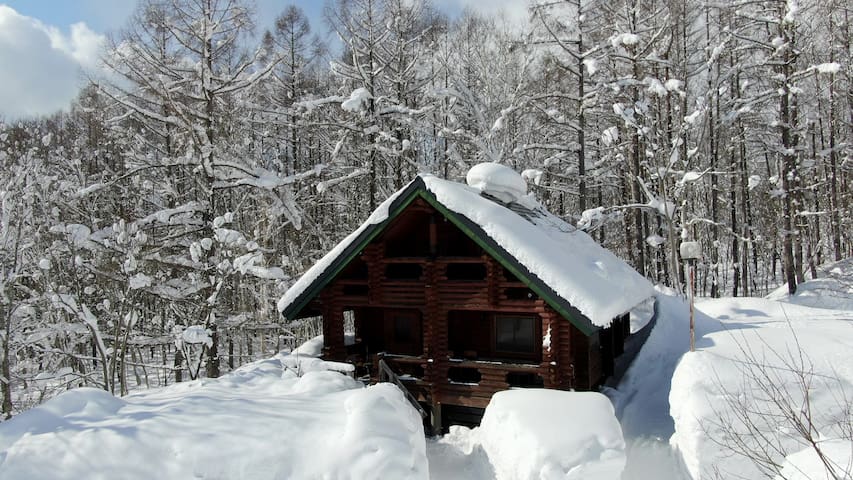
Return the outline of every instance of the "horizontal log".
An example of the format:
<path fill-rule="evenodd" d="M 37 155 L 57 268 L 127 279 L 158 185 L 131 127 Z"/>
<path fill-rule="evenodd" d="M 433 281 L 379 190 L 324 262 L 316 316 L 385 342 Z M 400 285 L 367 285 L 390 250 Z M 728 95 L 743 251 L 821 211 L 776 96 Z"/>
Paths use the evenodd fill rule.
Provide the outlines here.
<path fill-rule="evenodd" d="M 484 408 L 489 404 L 491 397 L 467 397 L 443 393 L 438 396 L 440 403 L 447 405 L 455 405 L 467 407 Z"/>

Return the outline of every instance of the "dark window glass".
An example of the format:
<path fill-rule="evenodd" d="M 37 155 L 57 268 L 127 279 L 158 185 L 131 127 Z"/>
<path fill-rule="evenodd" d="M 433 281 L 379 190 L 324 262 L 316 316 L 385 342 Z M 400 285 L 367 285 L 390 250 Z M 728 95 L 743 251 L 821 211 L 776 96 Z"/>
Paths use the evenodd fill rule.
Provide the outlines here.
<path fill-rule="evenodd" d="M 396 342 L 406 343 L 414 341 L 414 322 L 412 316 L 394 316 L 394 337 Z"/>
<path fill-rule="evenodd" d="M 447 265 L 446 275 L 449 280 L 485 280 L 487 273 L 486 266 L 478 263 L 452 263 Z"/>
<path fill-rule="evenodd" d="M 531 317 L 506 317 L 500 316 L 495 318 L 496 338 L 496 351 L 519 353 L 535 353 L 535 319 Z"/>
<path fill-rule="evenodd" d="M 418 280 L 422 275 L 422 268 L 420 264 L 396 263 L 386 265 L 386 278 L 393 280 Z"/>
<path fill-rule="evenodd" d="M 481 373 L 475 368 L 453 367 L 448 368 L 448 379 L 453 382 L 464 383 L 471 383 L 475 384 L 480 382 L 482 378 Z"/>

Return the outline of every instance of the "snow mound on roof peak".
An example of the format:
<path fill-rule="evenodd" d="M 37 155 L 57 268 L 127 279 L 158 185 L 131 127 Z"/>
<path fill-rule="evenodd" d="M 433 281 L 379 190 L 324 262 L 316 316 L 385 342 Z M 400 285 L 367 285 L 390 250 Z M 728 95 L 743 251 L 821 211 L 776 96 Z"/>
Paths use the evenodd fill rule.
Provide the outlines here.
<path fill-rule="evenodd" d="M 467 172 L 466 181 L 469 186 L 482 192 L 493 196 L 504 202 L 510 202 L 517 201 L 527 194 L 527 184 L 521 174 L 507 166 L 491 162 L 484 162 L 474 166 Z"/>

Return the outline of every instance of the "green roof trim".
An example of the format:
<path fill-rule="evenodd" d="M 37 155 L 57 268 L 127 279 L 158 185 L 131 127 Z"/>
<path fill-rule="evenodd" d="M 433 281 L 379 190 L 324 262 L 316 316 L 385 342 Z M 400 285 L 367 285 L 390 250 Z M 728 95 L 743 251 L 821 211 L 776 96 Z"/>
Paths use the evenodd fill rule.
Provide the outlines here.
<path fill-rule="evenodd" d="M 520 263 L 494 240 L 478 225 L 466 217 L 450 210 L 442 204 L 436 198 L 426 187 L 422 179 L 418 177 L 390 205 L 388 217 L 381 222 L 368 226 L 320 276 L 295 300 L 282 311 L 284 318 L 296 318 L 304 307 L 356 257 L 374 239 L 404 210 L 417 198 L 421 198 L 434 208 L 504 267 L 512 273 L 558 313 L 565 318 L 587 336 L 591 336 L 599 329 L 587 317 L 561 297 L 550 287 Z"/>

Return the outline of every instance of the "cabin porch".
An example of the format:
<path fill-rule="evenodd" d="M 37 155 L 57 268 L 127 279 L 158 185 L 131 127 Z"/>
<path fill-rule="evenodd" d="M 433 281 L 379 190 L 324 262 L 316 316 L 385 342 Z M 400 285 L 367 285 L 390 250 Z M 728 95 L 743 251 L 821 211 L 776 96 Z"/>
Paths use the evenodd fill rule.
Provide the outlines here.
<path fill-rule="evenodd" d="M 479 418 L 494 393 L 511 388 L 591 389 L 597 385 L 601 366 L 599 335 L 586 336 L 539 299 L 530 301 L 527 308 L 505 308 L 501 310 L 452 309 L 442 308 L 431 313 L 429 308 L 371 307 L 352 307 L 328 308 L 324 317 L 324 333 L 328 339 L 323 350 L 326 358 L 353 363 L 364 380 L 374 383 L 382 380 L 380 362 L 384 363 L 419 405 L 429 413 L 429 424 L 435 432 L 451 424 L 466 423 Z M 354 343 L 343 346 L 343 316 L 351 318 L 355 330 Z"/>

